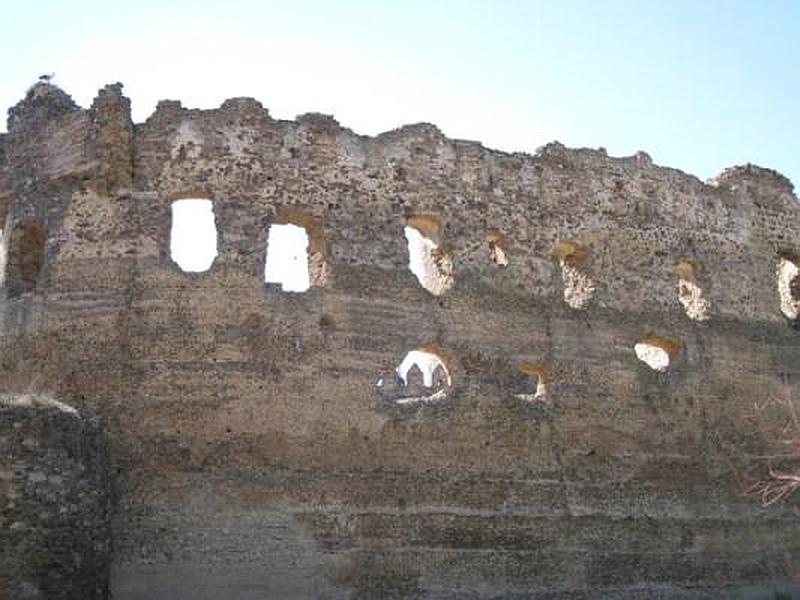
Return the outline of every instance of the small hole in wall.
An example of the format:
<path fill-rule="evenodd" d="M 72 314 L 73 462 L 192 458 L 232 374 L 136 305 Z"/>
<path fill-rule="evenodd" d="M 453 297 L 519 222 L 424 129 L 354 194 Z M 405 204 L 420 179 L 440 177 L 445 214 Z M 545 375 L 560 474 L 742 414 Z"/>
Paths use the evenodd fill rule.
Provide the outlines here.
<path fill-rule="evenodd" d="M 321 228 L 314 218 L 306 214 L 292 211 L 280 214 L 269 228 L 267 244 L 264 279 L 266 283 L 280 283 L 283 291 L 292 292 L 305 292 L 312 286 L 320 286 L 326 284 L 327 274 L 327 264 L 325 258 L 325 244 Z"/>
<path fill-rule="evenodd" d="M 444 246 L 440 243 L 441 227 L 438 218 L 430 215 L 413 215 L 408 217 L 405 233 L 408 242 L 409 260 L 409 268 L 416 277 L 421 285 L 433 295 L 441 295 L 451 287 L 454 281 L 452 259 Z"/>
<path fill-rule="evenodd" d="M 488 232 L 486 237 L 489 249 L 490 259 L 493 263 L 499 266 L 507 266 L 509 262 L 507 256 L 507 243 L 504 235 L 500 231 L 493 229 Z"/>
<path fill-rule="evenodd" d="M 690 319 L 698 321 L 704 321 L 710 319 L 710 302 L 704 297 L 703 290 L 699 284 L 697 278 L 698 267 L 696 263 L 689 259 L 682 259 L 675 265 L 674 270 L 678 277 L 678 296 L 679 300 L 683 306 L 686 314 Z"/>
<path fill-rule="evenodd" d="M 217 255 L 217 234 L 212 201 L 207 199 L 181 199 L 172 203 L 172 220 L 170 242 L 171 259 L 185 272 L 200 272 L 207 271 L 213 263 Z"/>
<path fill-rule="evenodd" d="M 637 358 L 646 364 L 652 369 L 656 371 L 663 372 L 667 370 L 680 349 L 680 344 L 677 342 L 664 337 L 653 335 L 649 335 L 639 340 L 634 346 L 634 350 Z"/>
<path fill-rule="evenodd" d="M 46 235 L 45 228 L 40 220 L 33 218 L 28 218 L 16 224 L 10 232 L 4 259 L 5 265 L 3 271 L 3 283 L 7 290 L 10 298 L 35 289 L 44 262 Z"/>
<path fill-rule="evenodd" d="M 547 388 L 548 384 L 552 378 L 552 370 L 546 365 L 540 362 L 526 362 L 518 365 L 517 370 L 527 376 L 531 388 L 523 392 L 515 394 L 515 397 L 529 402 L 544 401 L 547 397 Z"/>
<path fill-rule="evenodd" d="M 396 369 L 396 373 L 406 386 L 409 382 L 409 373 L 413 368 L 417 368 L 422 378 L 422 384 L 428 388 L 433 387 L 435 382 L 450 385 L 451 382 L 449 373 L 446 366 L 441 358 L 434 352 L 430 350 L 419 349 L 410 351 L 401 363 Z"/>
<path fill-rule="evenodd" d="M 595 292 L 595 284 L 589 273 L 588 265 L 590 260 L 590 253 L 587 247 L 573 240 L 564 240 L 556 243 L 553 253 L 558 259 L 561 267 L 564 286 L 563 298 L 570 307 L 577 309 L 583 309 L 588 306 Z"/>
<path fill-rule="evenodd" d="M 800 273 L 797 262 L 794 258 L 787 256 L 780 256 L 776 271 L 778 283 L 778 289 L 780 304 L 780 310 L 786 318 L 792 321 L 797 321 L 800 310 Z"/>
<path fill-rule="evenodd" d="M 394 378 L 381 378 L 376 384 L 379 391 L 383 396 L 392 400 L 398 404 L 409 404 L 434 401 L 446 397 L 447 391 L 452 386 L 452 380 L 450 372 L 441 353 L 428 344 L 418 348 L 407 353 L 403 360 L 394 371 Z"/>

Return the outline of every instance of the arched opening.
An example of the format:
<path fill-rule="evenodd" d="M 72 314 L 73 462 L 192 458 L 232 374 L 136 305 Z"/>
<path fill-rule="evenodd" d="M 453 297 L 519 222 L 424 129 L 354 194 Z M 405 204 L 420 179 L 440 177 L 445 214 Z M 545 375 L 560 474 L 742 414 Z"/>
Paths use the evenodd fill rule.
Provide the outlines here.
<path fill-rule="evenodd" d="M 637 358 L 646 364 L 652 369 L 656 371 L 663 372 L 667 370 L 680 349 L 680 344 L 673 340 L 664 337 L 653 335 L 648 335 L 638 341 L 634 346 L 634 350 Z"/>
<path fill-rule="evenodd" d="M 499 230 L 493 229 L 488 232 L 486 237 L 490 255 L 490 260 L 495 264 L 499 266 L 507 266 L 509 261 L 507 255 L 507 243 L 504 235 Z"/>
<path fill-rule="evenodd" d="M 292 292 L 305 292 L 312 286 L 323 286 L 327 279 L 327 266 L 325 258 L 325 241 L 321 227 L 314 218 L 307 214 L 291 211 L 285 211 L 277 216 L 268 232 L 264 277 L 264 282 L 280 284 L 283 291 Z"/>
<path fill-rule="evenodd" d="M 563 298 L 570 307 L 577 309 L 583 309 L 587 307 L 595 292 L 595 284 L 588 272 L 590 253 L 588 248 L 575 241 L 570 240 L 558 241 L 554 248 L 554 254 L 558 259 L 561 267 L 564 286 Z"/>
<path fill-rule="evenodd" d="M 697 321 L 704 321 L 710 318 L 710 302 L 703 295 L 703 291 L 697 280 L 697 276 L 698 268 L 695 262 L 689 259 L 681 259 L 675 266 L 675 272 L 678 277 L 678 297 L 688 317 Z"/>
<path fill-rule="evenodd" d="M 437 217 L 430 215 L 413 215 L 408 217 L 405 229 L 405 235 L 408 241 L 409 261 L 409 268 L 416 277 L 421 285 L 432 294 L 437 296 L 442 294 L 452 286 L 454 281 L 453 272 L 453 264 L 449 254 L 440 242 L 441 232 L 441 226 Z"/>
<path fill-rule="evenodd" d="M 794 258 L 786 255 L 780 257 L 778 263 L 776 271 L 778 283 L 778 288 L 780 303 L 780 310 L 786 318 L 793 322 L 797 321 L 800 314 L 800 277 L 797 277 L 800 273 L 797 262 Z"/>
<path fill-rule="evenodd" d="M 46 232 L 43 224 L 39 219 L 29 218 L 15 224 L 9 236 L 5 258 L 5 265 L 3 282 L 9 297 L 14 297 L 35 289 L 44 262 L 45 254 Z"/>
<path fill-rule="evenodd" d="M 424 345 L 407 353 L 403 360 L 395 369 L 393 381 L 382 378 L 377 383 L 378 390 L 383 396 L 398 404 L 408 404 L 434 401 L 446 397 L 447 391 L 452 385 L 452 377 L 442 353 L 430 345 Z"/>
<path fill-rule="evenodd" d="M 542 401 L 546 400 L 548 391 L 548 385 L 552 379 L 552 369 L 544 363 L 538 362 L 525 362 L 518 365 L 517 370 L 525 376 L 528 383 L 529 389 L 521 393 L 514 394 L 516 398 L 530 402 Z"/>
<path fill-rule="evenodd" d="M 173 201 L 171 206 L 172 220 L 170 238 L 170 252 L 172 260 L 185 272 L 203 272 L 209 270 L 217 255 L 217 233 L 212 201 L 208 199 L 192 198 Z"/>

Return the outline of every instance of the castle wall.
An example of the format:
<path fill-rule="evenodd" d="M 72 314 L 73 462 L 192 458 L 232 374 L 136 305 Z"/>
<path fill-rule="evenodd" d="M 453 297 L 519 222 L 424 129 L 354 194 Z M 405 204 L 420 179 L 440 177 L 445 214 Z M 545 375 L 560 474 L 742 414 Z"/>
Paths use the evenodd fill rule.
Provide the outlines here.
<path fill-rule="evenodd" d="M 0 597 L 9 599 L 90 600 L 108 598 L 111 555 L 110 518 L 111 490 L 107 471 L 108 463 L 104 440 L 95 423 L 81 416 L 73 408 L 48 398 L 24 395 L 0 397 Z"/>
<path fill-rule="evenodd" d="M 116 488 L 111 585 L 115 598 L 412 597 L 663 597 L 756 596 L 790 589 L 784 556 L 800 551 L 800 523 L 792 505 L 763 510 L 737 488 L 731 452 L 757 451 L 749 416 L 755 401 L 794 392 L 797 383 L 798 335 L 780 309 L 776 269 L 780 256 L 794 256 L 800 213 L 790 182 L 775 172 L 751 166 L 726 170 L 713 185 L 654 163 L 645 153 L 615 159 L 600 151 L 549 144 L 534 155 L 506 154 L 445 137 L 431 124 L 410 125 L 372 138 L 356 135 L 329 117 L 314 114 L 279 122 L 253 99 L 231 99 L 215 110 L 191 110 L 165 100 L 145 123 L 133 125 L 120 86 L 107 86 L 87 112 L 51 86 L 37 88 L 13 110 L 0 169 L 0 199 L 7 198 L 4 246 L 16 223 L 35 217 L 46 230 L 43 264 L 32 289 L 0 301 L 0 378 L 7 393 L 44 392 L 100 417 L 108 436 Z M 312 229 L 324 276 L 305 293 L 288 293 L 262 282 L 269 224 L 295 221 Z M 170 203 L 191 196 L 213 200 L 219 254 L 207 273 L 184 273 L 169 259 Z M 423 289 L 410 271 L 404 229 L 410 216 L 430 225 L 452 266 L 453 286 L 438 297 Z M 403 403 L 394 370 L 409 350 L 434 347 L 446 364 L 453 383 L 435 400 Z M 633 346 L 645 338 L 670 342 L 670 368 L 658 373 L 637 359 Z M 700 288 L 710 318 L 696 321 L 687 315 L 678 293 L 682 277 Z M 546 374 L 546 397 L 531 400 L 531 379 L 518 369 Z M 500 233 L 508 265 L 497 265 L 488 240 Z"/>

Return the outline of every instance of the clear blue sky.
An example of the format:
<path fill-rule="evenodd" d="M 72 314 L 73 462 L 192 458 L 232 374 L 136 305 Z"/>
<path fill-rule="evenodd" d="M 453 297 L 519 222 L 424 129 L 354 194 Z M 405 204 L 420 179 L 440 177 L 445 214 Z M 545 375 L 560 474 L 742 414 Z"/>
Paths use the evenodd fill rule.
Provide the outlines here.
<path fill-rule="evenodd" d="M 555 138 L 569 146 L 605 147 L 613 155 L 628 155 L 642 148 L 658 163 L 677 167 L 706 179 L 730 165 L 752 162 L 781 171 L 800 185 L 800 0 L 703 1 L 663 0 L 614 1 L 414 0 L 383 2 L 377 0 L 293 1 L 225 0 L 95 2 L 31 0 L 4 5 L 0 55 L 0 105 L 7 108 L 19 100 L 40 73 L 56 72 L 56 82 L 85 107 L 103 84 L 121 80 L 133 103 L 134 120 L 144 121 L 160 98 L 180 99 L 188 107 L 215 107 L 227 96 L 255 96 L 279 119 L 310 111 L 328 112 L 356 132 L 372 134 L 410 122 L 433 121 L 449 136 L 479 140 L 497 149 L 530 151 Z"/>

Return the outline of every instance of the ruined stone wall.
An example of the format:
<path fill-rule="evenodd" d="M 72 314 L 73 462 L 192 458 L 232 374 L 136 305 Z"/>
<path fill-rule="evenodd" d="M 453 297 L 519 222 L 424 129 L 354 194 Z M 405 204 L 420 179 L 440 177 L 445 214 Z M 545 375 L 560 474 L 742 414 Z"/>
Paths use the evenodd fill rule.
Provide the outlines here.
<path fill-rule="evenodd" d="M 106 87 L 87 111 L 56 87 L 39 84 L 10 112 L 9 133 L 0 139 L 0 204 L 4 205 L 5 297 L 0 303 L 0 380 L 6 394 L 38 392 L 99 417 L 109 441 L 115 497 L 111 586 L 114 599 L 341 597 L 519 598 L 760 597 L 792 592 L 784 557 L 800 552 L 800 524 L 795 503 L 764 510 L 737 488 L 729 449 L 758 451 L 748 417 L 756 400 L 797 391 L 798 335 L 781 309 L 776 269 L 781 258 L 795 258 L 800 211 L 790 183 L 776 172 L 752 166 L 728 169 L 712 184 L 654 164 L 644 152 L 624 159 L 549 143 L 534 156 L 490 151 L 477 143 L 447 139 L 432 124 L 411 125 L 373 138 L 356 135 L 329 117 L 313 114 L 279 122 L 253 99 L 229 99 L 217 110 L 190 110 L 166 100 L 145 123 L 133 125 L 120 85 Z M 219 255 L 206 273 L 184 273 L 169 257 L 171 201 L 199 197 L 213 200 Z M 269 225 L 287 221 L 307 227 L 321 275 L 306 293 L 287 293 L 263 279 Z M 434 239 L 452 275 L 440 296 L 425 290 L 410 271 L 404 228 L 410 219 Z M 451 381 L 426 401 L 411 402 L 394 369 L 414 348 L 437 352 Z M 637 359 L 635 344 L 644 341 L 669 354 L 669 368 L 658 372 Z M 537 378 L 547 394 L 533 395 Z"/>
<path fill-rule="evenodd" d="M 74 409 L 51 399 L 25 396 L 0 397 L 0 597 L 9 599 L 98 600 L 108 598 L 111 551 L 110 538 L 110 512 L 111 492 L 105 442 L 95 423 L 77 413 Z"/>

